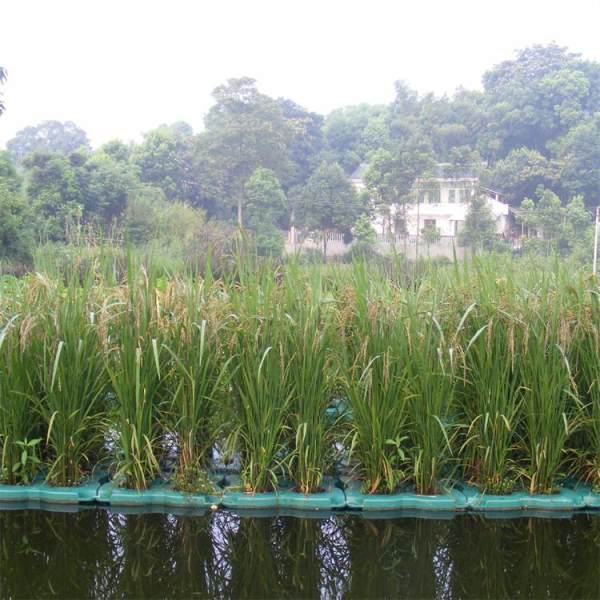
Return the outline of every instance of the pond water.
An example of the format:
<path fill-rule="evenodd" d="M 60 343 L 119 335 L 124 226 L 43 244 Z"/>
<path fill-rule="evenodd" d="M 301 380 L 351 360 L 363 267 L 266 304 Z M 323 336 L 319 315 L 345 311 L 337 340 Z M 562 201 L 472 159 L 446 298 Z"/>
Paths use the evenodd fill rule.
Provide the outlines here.
<path fill-rule="evenodd" d="M 206 515 L 127 514 L 94 508 L 69 513 L 34 510 L 0 510 L 0 597 L 19 598 L 48 597 L 73 598 L 145 597 L 254 598 L 532 598 L 600 598 L 600 516 L 580 514 L 567 518 L 528 517 L 493 519 L 465 514 L 446 520 L 408 516 L 368 519 L 348 513 L 309 518 L 290 516 L 242 516 L 224 511 Z"/>

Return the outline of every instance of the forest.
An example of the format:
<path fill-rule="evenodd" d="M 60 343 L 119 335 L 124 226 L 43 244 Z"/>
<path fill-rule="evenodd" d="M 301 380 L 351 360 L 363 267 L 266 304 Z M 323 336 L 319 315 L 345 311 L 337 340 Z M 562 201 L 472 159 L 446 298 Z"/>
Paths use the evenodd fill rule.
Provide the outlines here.
<path fill-rule="evenodd" d="M 308 111 L 290 99 L 267 97 L 252 78 L 230 79 L 213 91 L 214 104 L 205 117 L 203 131 L 196 132 L 186 122 L 167 123 L 145 133 L 139 144 L 116 139 L 93 149 L 84 130 L 72 122 L 46 121 L 19 131 L 0 153 L 0 259 L 2 266 L 31 264 L 37 250 L 110 240 L 140 246 L 154 245 L 186 256 L 229 241 L 237 227 L 249 232 L 261 253 L 276 255 L 283 251 L 283 232 L 292 224 L 307 231 L 337 230 L 351 237 L 358 230 L 368 241 L 364 216 L 387 210 L 391 204 L 410 203 L 415 179 L 430 174 L 438 163 L 446 163 L 453 172 L 476 174 L 483 185 L 503 193 L 504 200 L 517 209 L 524 224 L 544 229 L 544 247 L 569 254 L 590 241 L 592 212 L 600 194 L 600 65 L 555 44 L 527 47 L 483 74 L 481 91 L 458 88 L 451 97 L 417 93 L 401 80 L 395 83 L 395 95 L 391 104 L 346 106 L 325 116 Z M 362 163 L 368 164 L 364 175 L 367 191 L 357 195 L 349 177 Z M 10 74 L 0 67 L 0 86 L 10 85 Z M 0 114 L 10 108 L 0 95 Z"/>

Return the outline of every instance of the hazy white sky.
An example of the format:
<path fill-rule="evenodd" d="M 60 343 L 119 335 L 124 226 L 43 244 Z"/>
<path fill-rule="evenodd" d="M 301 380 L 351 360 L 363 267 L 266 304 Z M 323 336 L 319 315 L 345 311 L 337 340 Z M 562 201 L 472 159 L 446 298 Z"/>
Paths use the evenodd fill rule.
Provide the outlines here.
<path fill-rule="evenodd" d="M 393 81 L 402 79 L 421 92 L 451 93 L 457 86 L 479 87 L 482 73 L 495 63 L 512 57 L 515 49 L 536 43 L 559 42 L 591 59 L 600 60 L 600 0 L 162 0 L 0 0 L 0 62 L 8 71 L 9 79 L 3 90 L 8 111 L 0 118 L 0 147 L 21 128 L 48 119 L 71 120 L 86 130 L 94 146 L 112 138 L 139 139 L 142 133 L 162 123 L 185 119 L 198 131 L 211 101 L 210 91 L 228 78 L 246 75 L 257 78 L 260 90 L 271 95 L 289 97 L 310 110 L 326 113 L 337 107 L 362 102 L 389 102 L 393 96 Z"/>

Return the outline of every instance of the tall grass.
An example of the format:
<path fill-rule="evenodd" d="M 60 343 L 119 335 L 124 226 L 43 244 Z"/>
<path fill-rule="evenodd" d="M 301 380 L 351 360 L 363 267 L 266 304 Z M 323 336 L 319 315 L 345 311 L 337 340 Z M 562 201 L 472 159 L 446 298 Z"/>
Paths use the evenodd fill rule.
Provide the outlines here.
<path fill-rule="evenodd" d="M 49 463 L 48 480 L 59 485 L 72 485 L 78 482 L 83 474 L 93 466 L 103 442 L 104 406 L 108 380 L 103 354 L 97 331 L 96 315 L 87 304 L 87 288 L 69 290 L 66 299 L 58 304 L 56 311 L 44 325 L 47 338 L 37 365 L 42 394 L 39 403 L 39 408 L 44 424 Z"/>
<path fill-rule="evenodd" d="M 166 349 L 171 356 L 173 365 L 168 383 L 171 393 L 171 401 L 167 417 L 170 429 L 175 436 L 178 458 L 177 480 L 182 486 L 192 488 L 201 471 L 208 467 L 211 450 L 217 441 L 221 423 L 221 408 L 230 382 L 229 358 L 224 354 L 224 330 L 227 324 L 222 310 L 209 304 L 210 298 L 206 298 L 204 286 L 184 285 L 184 306 L 177 316 Z"/>
<path fill-rule="evenodd" d="M 289 423 L 292 434 L 290 453 L 288 457 L 287 468 L 290 477 L 301 493 L 311 493 L 319 490 L 325 473 L 330 468 L 334 458 L 334 445 L 340 417 L 331 419 L 327 411 L 331 404 L 336 378 L 333 362 L 333 308 L 331 300 L 322 292 L 323 285 L 320 271 L 314 271 L 306 282 L 300 271 L 295 273 L 284 283 L 285 337 L 284 346 L 289 369 L 291 397 L 289 409 L 290 416 Z"/>
<path fill-rule="evenodd" d="M 491 493 L 503 493 L 511 490 L 517 477 L 514 455 L 521 411 L 522 395 L 519 383 L 518 365 L 521 357 L 516 354 L 515 339 L 520 326 L 510 316 L 501 314 L 491 318 L 474 332 L 467 345 L 464 357 L 464 381 L 463 392 L 460 397 L 462 417 L 466 431 L 461 451 L 465 475 L 483 489 Z"/>
<path fill-rule="evenodd" d="M 600 296 L 596 290 L 582 292 L 579 297 L 580 307 L 572 346 L 573 350 L 572 354 L 579 382 L 578 389 L 583 405 L 582 413 L 583 437 L 579 446 L 574 449 L 576 457 L 582 466 L 585 479 L 591 482 L 596 490 L 600 488 L 600 362 L 598 358 L 600 354 Z M 585 304 L 585 297 L 589 298 L 589 305 Z"/>
<path fill-rule="evenodd" d="M 229 422 L 230 428 L 227 443 L 230 453 L 236 451 L 240 453 L 242 486 L 250 492 L 272 491 L 285 470 L 285 461 L 289 443 L 288 411 L 293 393 L 290 381 L 290 363 L 284 350 L 285 336 L 285 321 L 281 314 L 281 305 L 275 280 L 276 272 L 256 272 L 242 264 L 238 272 L 240 289 L 233 305 L 236 324 L 231 344 L 232 359 L 230 364 L 232 379 L 232 391 L 229 401 Z"/>
<path fill-rule="evenodd" d="M 447 341 L 441 326 L 433 314 L 418 310 L 418 301 L 410 308 L 408 336 L 410 345 L 409 362 L 409 385 L 410 393 L 408 407 L 410 426 L 410 447 L 409 451 L 412 474 L 417 492 L 421 494 L 431 494 L 439 492 L 440 478 L 452 476 L 451 467 L 455 460 L 452 454 L 452 447 L 458 424 L 454 422 L 456 406 L 455 397 L 456 377 L 455 373 L 456 365 L 455 347 L 452 340 Z M 455 337 L 459 334 L 465 315 L 459 325 Z"/>
<path fill-rule="evenodd" d="M 522 448 L 524 460 L 522 471 L 531 493 L 552 493 L 564 472 L 567 457 L 566 444 L 578 423 L 579 402 L 574 389 L 569 363 L 564 349 L 552 330 L 555 323 L 542 322 L 540 316 L 526 331 L 520 363 L 520 379 L 522 383 L 523 403 L 522 432 Z"/>
<path fill-rule="evenodd" d="M 0 445 L 3 481 L 25 483 L 42 466 L 50 484 L 74 485 L 95 464 L 113 464 L 113 473 L 123 485 L 143 490 L 158 476 L 173 476 L 190 489 L 214 464 L 211 448 L 240 465 L 243 488 L 251 492 L 271 490 L 286 477 L 304 494 L 320 490 L 324 476 L 335 471 L 338 457 L 349 463 L 367 493 L 391 493 L 411 483 L 419 494 L 438 493 L 449 479 L 463 477 L 490 493 L 522 488 L 538 493 L 552 493 L 567 475 L 600 484 L 600 310 L 598 281 L 557 261 L 511 260 L 505 257 L 481 258 L 449 266 L 425 262 L 413 266 L 400 259 L 339 265 L 276 264 L 243 250 L 215 278 L 208 260 L 203 274 L 173 273 L 143 257 L 98 251 L 85 261 L 47 273 L 0 279 Z M 343 412 L 343 418 L 331 418 L 335 408 Z"/>
<path fill-rule="evenodd" d="M 155 282 L 144 274 L 140 282 L 135 279 L 130 268 L 125 300 L 114 300 L 121 308 L 109 326 L 109 331 L 114 331 L 114 342 L 109 333 L 109 348 L 107 352 L 107 367 L 111 382 L 112 398 L 112 412 L 110 421 L 116 437 L 116 478 L 124 481 L 126 486 L 144 490 L 160 470 L 160 454 L 166 428 L 158 417 L 165 404 L 164 382 L 166 377 L 164 370 L 167 352 L 162 345 L 160 319 L 160 304 Z"/>
<path fill-rule="evenodd" d="M 20 322 L 15 315 L 0 330 L 0 480 L 11 484 L 22 483 L 28 476 L 21 468 L 23 447 L 19 443 L 39 439 L 42 434 L 40 423 L 36 413 L 36 403 L 38 388 L 33 369 L 31 369 L 32 355 L 29 350 L 31 342 L 27 337 L 34 334 L 30 330 L 30 321 Z M 40 448 L 35 448 L 37 453 Z"/>

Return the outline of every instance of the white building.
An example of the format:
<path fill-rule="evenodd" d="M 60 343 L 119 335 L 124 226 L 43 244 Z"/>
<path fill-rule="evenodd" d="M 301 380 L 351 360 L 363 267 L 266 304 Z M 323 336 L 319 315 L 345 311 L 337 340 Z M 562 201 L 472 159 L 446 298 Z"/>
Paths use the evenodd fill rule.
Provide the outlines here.
<path fill-rule="evenodd" d="M 417 180 L 415 184 L 414 202 L 404 205 L 392 205 L 387 214 L 379 214 L 374 218 L 373 225 L 378 233 L 383 237 L 406 236 L 411 237 L 421 235 L 424 229 L 436 230 L 441 238 L 455 238 L 464 225 L 471 201 L 477 192 L 485 196 L 496 222 L 496 229 L 499 236 L 507 236 L 509 229 L 509 206 L 501 201 L 499 193 L 480 187 L 478 178 L 469 176 L 452 177 L 445 175 L 445 165 L 439 165 L 436 177 Z M 360 176 L 366 170 L 363 164 L 351 176 L 352 184 L 358 192 L 364 190 L 365 186 Z"/>

